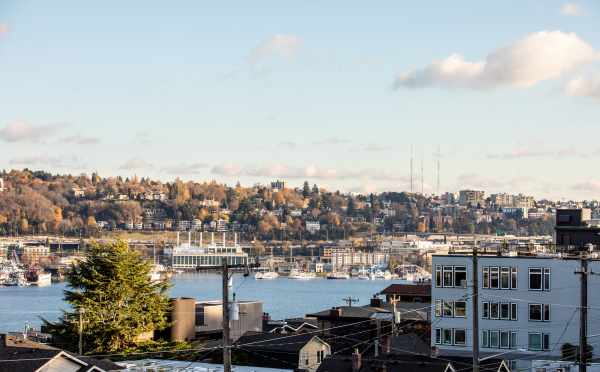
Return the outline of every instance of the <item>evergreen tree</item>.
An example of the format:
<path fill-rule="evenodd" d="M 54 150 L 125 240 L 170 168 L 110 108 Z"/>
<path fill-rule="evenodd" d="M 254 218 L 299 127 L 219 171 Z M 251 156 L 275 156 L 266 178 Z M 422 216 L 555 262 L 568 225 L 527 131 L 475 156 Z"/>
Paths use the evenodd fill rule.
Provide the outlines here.
<path fill-rule="evenodd" d="M 309 197 L 311 192 L 310 187 L 308 181 L 305 181 L 303 185 L 303 188 L 302 193 L 304 198 L 308 198 Z"/>
<path fill-rule="evenodd" d="M 48 332 L 54 336 L 55 343 L 62 348 L 77 350 L 80 314 L 83 327 L 84 353 L 102 353 L 129 350 L 136 347 L 139 336 L 145 333 L 163 329 L 167 326 L 167 312 L 169 308 L 169 299 L 166 294 L 169 285 L 163 281 L 152 282 L 150 278 L 151 264 L 144 260 L 138 253 L 130 251 L 127 244 L 122 241 L 112 243 L 92 245 L 86 260 L 77 265 L 72 266 L 67 275 L 69 289 L 64 291 L 65 300 L 71 305 L 73 311 L 64 311 L 62 316 L 55 324 L 43 319 Z"/>

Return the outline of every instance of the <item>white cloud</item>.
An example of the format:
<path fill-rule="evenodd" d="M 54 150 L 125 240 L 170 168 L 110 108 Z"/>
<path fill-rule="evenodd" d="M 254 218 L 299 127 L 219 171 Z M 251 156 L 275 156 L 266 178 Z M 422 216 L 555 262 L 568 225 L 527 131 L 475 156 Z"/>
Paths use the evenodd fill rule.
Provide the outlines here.
<path fill-rule="evenodd" d="M 266 166 L 251 166 L 243 167 L 239 165 L 228 164 L 230 165 L 217 166 L 213 167 L 211 173 L 224 176 L 238 176 L 274 178 L 305 179 L 336 180 L 361 179 L 365 179 L 384 181 L 405 181 L 406 177 L 401 176 L 393 172 L 379 169 L 371 169 L 351 170 L 345 169 L 323 168 L 313 164 L 302 167 L 290 166 L 283 164 L 274 164 Z"/>
<path fill-rule="evenodd" d="M 76 156 L 71 156 L 63 155 L 59 156 L 39 155 L 30 156 L 16 157 L 10 160 L 10 165 L 29 167 L 43 167 L 58 168 L 81 169 L 86 167 L 86 164 Z"/>
<path fill-rule="evenodd" d="M 600 72 L 595 74 L 591 74 L 587 76 L 580 76 L 572 79 L 567 82 L 564 89 L 566 94 L 572 96 L 579 96 L 592 98 L 600 101 Z"/>
<path fill-rule="evenodd" d="M 313 142 L 314 145 L 341 145 L 350 143 L 350 141 L 346 139 L 338 137 L 330 137 L 323 140 Z"/>
<path fill-rule="evenodd" d="M 39 142 L 47 138 L 55 135 L 64 129 L 67 125 L 63 123 L 50 124 L 46 125 L 32 125 L 26 122 L 19 121 L 7 124 L 4 128 L 0 129 L 0 139 L 1 139 L 7 142 Z"/>
<path fill-rule="evenodd" d="M 140 158 L 131 158 L 119 167 L 120 170 L 129 170 L 144 169 L 153 168 L 152 164 Z"/>
<path fill-rule="evenodd" d="M 302 43 L 300 38 L 294 35 L 288 34 L 277 34 L 262 42 L 251 53 L 249 59 L 251 63 L 256 64 L 263 60 L 273 57 L 291 58 L 295 56 Z"/>
<path fill-rule="evenodd" d="M 204 169 L 208 167 L 209 164 L 197 162 L 199 163 L 184 164 L 174 165 L 163 167 L 161 170 L 162 172 L 174 175 L 181 175 L 198 174 Z"/>
<path fill-rule="evenodd" d="M 578 156 L 583 157 L 587 156 L 587 154 L 581 153 L 576 146 L 571 146 L 560 148 L 548 149 L 541 146 L 534 145 L 524 146 L 520 145 L 507 152 L 501 153 L 491 153 L 487 155 L 487 159 L 497 159 L 508 160 L 530 158 L 546 158 L 550 157 L 561 158 Z"/>
<path fill-rule="evenodd" d="M 599 54 L 586 42 L 573 33 L 566 33 L 559 31 L 541 31 L 527 36 L 510 45 L 491 52 L 484 61 L 468 62 L 459 54 L 454 54 L 442 60 L 434 62 L 424 68 L 403 73 L 398 76 L 394 83 L 394 88 L 415 88 L 433 85 L 439 85 L 453 87 L 490 88 L 501 86 L 510 86 L 522 88 L 530 87 L 542 81 L 556 79 L 565 73 L 599 58 Z"/>
<path fill-rule="evenodd" d="M 565 3 L 561 8 L 561 12 L 563 15 L 572 16 L 578 16 L 583 14 L 583 10 L 582 9 L 578 4 L 574 3 Z"/>

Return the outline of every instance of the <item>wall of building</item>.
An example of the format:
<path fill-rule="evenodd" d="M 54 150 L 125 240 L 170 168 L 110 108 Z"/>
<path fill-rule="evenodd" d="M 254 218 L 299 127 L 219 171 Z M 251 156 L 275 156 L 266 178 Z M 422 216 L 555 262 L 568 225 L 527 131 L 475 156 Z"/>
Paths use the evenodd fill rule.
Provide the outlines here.
<path fill-rule="evenodd" d="M 318 352 L 323 352 L 323 358 L 331 354 L 331 349 L 329 345 L 321 341 L 316 338 L 314 338 L 309 342 L 300 350 L 299 361 L 298 365 L 300 369 L 306 370 L 312 372 L 317 370 L 321 362 L 318 359 Z"/>
<path fill-rule="evenodd" d="M 528 349 L 529 333 L 544 333 L 549 335 L 549 351 L 534 351 L 540 354 L 559 356 L 561 346 L 565 343 L 578 344 L 579 332 L 579 315 L 578 306 L 580 302 L 580 276 L 575 274 L 580 264 L 578 260 L 532 257 L 514 257 L 480 256 L 478 261 L 479 273 L 479 330 L 494 330 L 516 332 L 516 344 L 514 349 Z M 441 354 L 452 355 L 463 355 L 471 353 L 472 339 L 472 307 L 471 290 L 469 286 L 472 282 L 472 256 L 449 256 L 433 256 L 432 307 L 432 345 L 438 348 Z M 517 289 L 483 289 L 483 267 L 517 267 Z M 467 266 L 467 288 L 441 288 L 437 286 L 435 268 L 439 265 L 444 266 Z M 600 323 L 594 321 L 600 318 L 600 276 L 590 275 L 588 282 L 589 288 L 588 334 L 600 334 Z M 483 319 L 483 302 L 517 303 L 517 320 L 501 320 Z M 466 317 L 462 318 L 437 317 L 435 306 L 436 300 L 457 301 L 466 298 Z M 438 329 L 466 329 L 466 342 L 464 346 L 436 344 L 436 331 Z M 548 291 L 529 290 L 529 268 L 550 268 L 550 287 Z M 550 304 L 550 317 L 548 321 L 529 321 L 529 304 Z M 481 353 L 500 353 L 508 349 L 480 347 Z M 589 265 L 591 271 L 600 272 L 600 262 L 592 261 Z M 598 340 L 590 339 L 591 345 Z M 480 345 L 483 340 L 480 332 Z"/>

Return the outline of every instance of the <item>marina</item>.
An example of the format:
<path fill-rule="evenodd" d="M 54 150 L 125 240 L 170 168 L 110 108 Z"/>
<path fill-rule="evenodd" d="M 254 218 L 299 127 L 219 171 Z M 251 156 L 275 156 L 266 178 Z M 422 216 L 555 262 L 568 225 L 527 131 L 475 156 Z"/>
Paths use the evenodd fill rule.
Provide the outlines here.
<path fill-rule="evenodd" d="M 354 278 L 346 280 L 291 280 L 283 276 L 269 280 L 256 280 L 252 277 L 245 277 L 241 274 L 235 274 L 233 284 L 233 289 L 238 299 L 259 300 L 264 302 L 264 311 L 269 313 L 273 319 L 279 319 L 302 316 L 309 313 L 345 304 L 342 299 L 349 296 L 360 299 L 360 304 L 367 304 L 372 295 L 381 291 L 390 284 L 399 283 L 399 280 L 361 280 Z M 65 283 L 54 283 L 50 286 L 44 287 L 31 286 L 23 287 L 0 287 L 0 332 L 12 331 L 22 329 L 27 322 L 38 330 L 41 324 L 41 317 L 51 320 L 57 319 L 68 305 L 63 301 L 63 290 L 67 288 Z M 216 274 L 184 273 L 173 275 L 171 279 L 173 286 L 169 292 L 172 297 L 185 296 L 205 300 L 219 299 L 221 295 L 221 277 Z"/>

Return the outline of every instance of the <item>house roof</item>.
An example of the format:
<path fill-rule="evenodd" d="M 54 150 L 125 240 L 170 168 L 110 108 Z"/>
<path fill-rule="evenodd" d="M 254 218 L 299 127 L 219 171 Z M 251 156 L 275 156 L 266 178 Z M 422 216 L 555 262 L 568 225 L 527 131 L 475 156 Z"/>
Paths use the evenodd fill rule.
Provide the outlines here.
<path fill-rule="evenodd" d="M 350 318 L 366 319 L 373 318 L 374 315 L 380 313 L 389 313 L 389 311 L 383 308 L 374 307 L 366 306 L 342 306 L 335 308 L 341 311 L 339 318 Z M 332 309 L 322 311 L 306 315 L 307 317 L 318 318 L 337 318 L 339 317 L 331 315 Z"/>
<path fill-rule="evenodd" d="M 300 334 L 283 337 L 279 335 L 268 333 L 252 333 L 248 332 L 241 337 L 236 343 L 235 345 L 243 349 L 251 349 L 270 350 L 280 352 L 298 352 L 309 342 L 315 338 L 318 342 L 326 343 L 316 336 L 311 334 Z"/>
<path fill-rule="evenodd" d="M 110 361 L 78 356 L 48 345 L 35 342 L 15 336 L 9 335 L 0 335 L 0 360 L 4 360 L 0 365 L 0 372 L 25 371 L 36 371 L 44 366 L 54 358 L 62 356 L 82 365 L 81 371 L 87 371 L 94 366 L 101 371 L 118 370 L 122 368 Z"/>
<path fill-rule="evenodd" d="M 414 296 L 418 296 L 431 297 L 431 284 L 392 284 L 380 292 L 381 294 L 388 295 L 399 295 Z"/>

